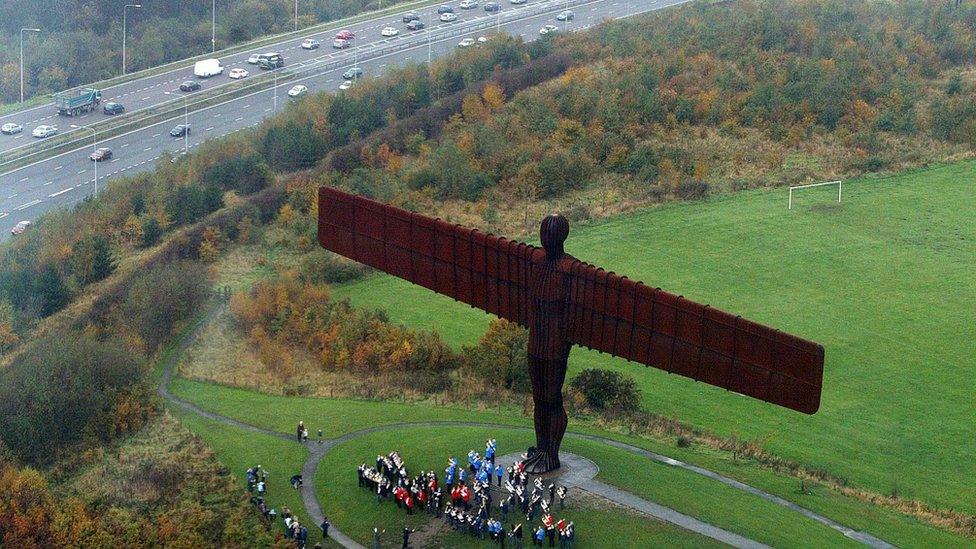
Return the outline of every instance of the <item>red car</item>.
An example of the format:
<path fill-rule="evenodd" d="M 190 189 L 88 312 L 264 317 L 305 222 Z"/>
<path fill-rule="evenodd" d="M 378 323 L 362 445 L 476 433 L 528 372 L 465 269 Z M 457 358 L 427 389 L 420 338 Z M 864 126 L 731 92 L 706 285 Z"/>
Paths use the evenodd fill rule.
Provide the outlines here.
<path fill-rule="evenodd" d="M 351 31 L 347 30 L 342 30 L 337 33 L 336 36 L 337 39 L 347 40 L 351 40 L 355 38 L 355 34 Z"/>
<path fill-rule="evenodd" d="M 91 154 L 90 157 L 91 161 L 100 162 L 106 160 L 112 159 L 112 153 L 111 149 L 107 148 L 99 148 Z"/>

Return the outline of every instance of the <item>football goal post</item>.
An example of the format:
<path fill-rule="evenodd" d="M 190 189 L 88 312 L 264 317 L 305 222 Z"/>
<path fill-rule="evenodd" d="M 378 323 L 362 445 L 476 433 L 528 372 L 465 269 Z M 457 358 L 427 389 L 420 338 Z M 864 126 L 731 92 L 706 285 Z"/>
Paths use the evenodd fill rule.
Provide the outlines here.
<path fill-rule="evenodd" d="M 842 198 L 842 181 L 838 180 L 837 181 L 833 181 L 809 184 L 789 187 L 789 194 L 788 209 L 792 210 L 794 190 L 831 185 L 837 185 L 838 187 L 837 202 L 840 203 Z"/>

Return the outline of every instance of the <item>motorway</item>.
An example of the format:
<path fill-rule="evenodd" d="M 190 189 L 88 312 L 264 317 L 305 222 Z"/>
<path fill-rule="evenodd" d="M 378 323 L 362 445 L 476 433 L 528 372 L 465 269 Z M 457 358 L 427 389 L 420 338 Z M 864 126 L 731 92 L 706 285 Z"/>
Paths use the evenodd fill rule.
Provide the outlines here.
<path fill-rule="evenodd" d="M 90 139 L 87 145 L 0 175 L 0 240 L 9 238 L 11 229 L 19 220 L 34 220 L 48 210 L 74 204 L 94 191 L 95 162 L 87 159 L 93 148 Z M 356 62 L 352 51 L 331 52 L 324 40 L 323 49 L 311 52 L 314 57 L 334 56 L 345 61 L 338 66 L 331 65 L 322 71 L 309 70 L 275 89 L 264 89 L 242 97 L 189 113 L 189 122 L 193 130 L 187 142 L 191 150 L 207 139 L 218 138 L 259 124 L 288 102 L 287 89 L 298 83 L 306 85 L 310 92 L 336 89 L 342 81 L 341 73 Z M 151 169 L 164 151 L 177 153 L 183 150 L 184 139 L 169 137 L 170 128 L 184 120 L 180 114 L 168 120 L 99 142 L 98 147 L 110 147 L 115 155 L 112 159 L 98 164 L 98 182 Z M 569 30 L 585 29 L 606 19 L 621 18 L 682 3 L 686 0 L 627 1 L 619 0 L 578 0 L 572 4 L 576 20 L 569 22 Z M 389 67 L 414 62 L 427 62 L 428 44 L 426 37 L 415 45 L 371 56 L 367 47 L 358 52 L 358 65 L 364 69 L 366 77 L 381 75 Z M 527 17 L 498 19 L 502 31 L 529 41 L 539 37 L 539 29 L 546 24 L 558 25 L 563 32 L 567 24 L 555 21 L 555 15 L 564 9 L 564 1 L 534 4 L 552 6 L 543 13 Z M 456 50 L 461 39 L 468 37 L 490 36 L 490 31 L 480 31 L 439 38 L 434 33 L 430 48 L 432 55 L 443 56 Z M 406 33 L 399 14 L 371 24 L 371 30 L 356 30 L 359 42 L 380 38 L 378 30 L 391 25 Z M 183 77 L 169 76 L 156 85 L 153 93 L 168 99 L 162 92 L 176 90 Z M 480 7 L 475 10 L 455 10 L 460 19 L 485 18 L 485 12 Z M 249 66 L 243 53 L 237 66 Z M 226 60 L 227 71 L 235 65 Z M 512 7 L 504 3 L 503 11 Z M 495 15 L 486 15 L 494 21 Z"/>

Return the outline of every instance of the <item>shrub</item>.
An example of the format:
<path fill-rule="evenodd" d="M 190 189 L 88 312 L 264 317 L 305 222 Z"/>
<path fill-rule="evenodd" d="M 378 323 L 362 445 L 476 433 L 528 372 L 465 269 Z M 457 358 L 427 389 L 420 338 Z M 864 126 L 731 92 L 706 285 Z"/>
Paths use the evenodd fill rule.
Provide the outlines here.
<path fill-rule="evenodd" d="M 207 297 L 210 286 L 204 266 L 195 263 L 180 262 L 161 266 L 138 275 L 133 279 L 120 310 L 119 324 L 128 327 L 140 337 L 149 352 L 153 351 L 172 334 L 175 327 L 197 310 Z"/>
<path fill-rule="evenodd" d="M 360 278 L 369 272 L 369 268 L 362 264 L 347 260 L 337 255 L 319 247 L 304 255 L 300 263 L 299 274 L 302 281 L 313 284 L 328 283 L 342 283 Z"/>
<path fill-rule="evenodd" d="M 116 340 L 99 341 L 77 333 L 67 333 L 41 340 L 30 346 L 8 367 L 0 370 L 0 436 L 14 455 L 28 463 L 47 464 L 56 458 L 59 451 L 86 438 L 103 439 L 114 431 L 111 416 L 117 397 L 143 377 L 141 363 Z"/>
<path fill-rule="evenodd" d="M 707 182 L 691 179 L 682 181 L 675 187 L 674 192 L 677 197 L 683 200 L 699 200 L 707 198 L 710 192 L 710 187 Z"/>
<path fill-rule="evenodd" d="M 641 395 L 633 378 L 614 371 L 599 369 L 585 369 L 576 376 L 570 383 L 571 388 L 581 393 L 584 397 L 588 406 L 596 410 L 629 412 L 638 410 L 640 406 Z"/>
<path fill-rule="evenodd" d="M 469 375 L 476 376 L 487 384 L 523 393 L 531 391 L 526 356 L 528 334 L 527 330 L 514 323 L 499 318 L 491 321 L 488 328 L 476 346 L 464 348 L 462 354 L 465 365 Z"/>

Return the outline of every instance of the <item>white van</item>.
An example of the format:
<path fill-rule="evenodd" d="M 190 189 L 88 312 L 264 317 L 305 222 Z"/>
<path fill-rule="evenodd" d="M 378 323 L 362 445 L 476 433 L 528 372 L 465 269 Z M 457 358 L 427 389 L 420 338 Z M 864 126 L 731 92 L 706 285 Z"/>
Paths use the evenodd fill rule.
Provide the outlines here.
<path fill-rule="evenodd" d="M 224 68 L 218 59 L 206 59 L 195 63 L 194 68 L 194 75 L 201 78 L 207 78 L 221 74 L 223 73 Z"/>

